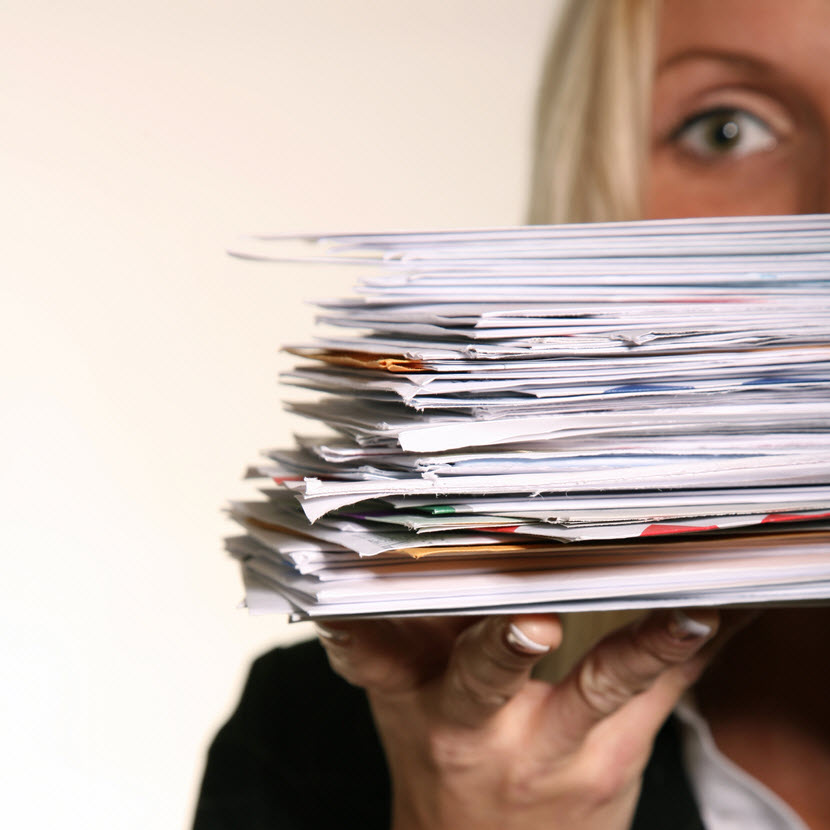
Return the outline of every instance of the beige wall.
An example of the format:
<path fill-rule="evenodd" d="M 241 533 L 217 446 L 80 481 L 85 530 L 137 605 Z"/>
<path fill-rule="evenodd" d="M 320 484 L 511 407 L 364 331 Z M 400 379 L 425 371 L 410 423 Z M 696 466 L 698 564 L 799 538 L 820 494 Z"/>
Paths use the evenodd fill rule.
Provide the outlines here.
<path fill-rule="evenodd" d="M 69 0 L 6 0 L 0 13 L 1 224 L 0 331 L 2 450 L 2 682 L 0 689 L 3 814 L 8 827 L 157 828 L 187 826 L 207 739 L 230 709 L 251 656 L 277 642 L 307 635 L 307 629 L 234 610 L 242 593 L 235 568 L 221 551 L 220 537 L 229 530 L 219 510 L 259 448 L 288 443 L 291 426 L 280 412 L 275 381 L 278 343 L 307 337 L 312 317 L 302 298 L 342 292 L 344 275 L 244 264 L 222 252 L 241 232 L 513 224 L 522 219 L 532 89 L 555 0 Z"/>

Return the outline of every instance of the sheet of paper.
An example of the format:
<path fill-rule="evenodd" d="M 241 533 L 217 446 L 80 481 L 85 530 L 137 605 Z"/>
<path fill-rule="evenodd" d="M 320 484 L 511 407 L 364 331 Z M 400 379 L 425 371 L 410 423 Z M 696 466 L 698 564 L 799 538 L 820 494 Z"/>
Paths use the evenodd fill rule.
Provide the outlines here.
<path fill-rule="evenodd" d="M 299 259 L 279 253 L 290 243 L 312 243 L 311 261 L 347 263 L 356 279 L 352 296 L 319 300 L 318 334 L 288 348 L 300 364 L 282 375 L 283 383 L 319 393 L 320 400 L 288 402 L 286 408 L 335 434 L 298 437 L 294 447 L 269 449 L 253 473 L 266 477 L 265 501 L 235 502 L 230 513 L 247 534 L 228 540 L 228 550 L 242 562 L 251 608 L 290 610 L 295 617 L 432 613 L 484 613 L 509 609 L 574 609 L 830 600 L 830 216 L 674 220 L 466 231 L 259 237 L 235 252 L 255 259 Z"/>

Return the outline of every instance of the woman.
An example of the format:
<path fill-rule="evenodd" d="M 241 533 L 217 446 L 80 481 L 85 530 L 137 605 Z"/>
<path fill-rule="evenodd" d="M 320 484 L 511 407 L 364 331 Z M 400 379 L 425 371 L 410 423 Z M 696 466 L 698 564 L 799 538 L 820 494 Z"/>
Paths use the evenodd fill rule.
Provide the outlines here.
<path fill-rule="evenodd" d="M 554 615 L 330 623 L 319 630 L 333 675 L 315 644 L 279 651 L 257 662 L 239 709 L 211 751 L 196 827 L 388 827 L 391 779 L 391 825 L 395 830 L 457 828 L 681 828 L 685 827 L 830 828 L 830 709 L 827 705 L 830 617 L 824 609 L 773 610 L 754 619 L 702 609 L 690 613 L 659 611 L 621 627 L 619 617 L 573 617 L 563 641 L 563 623 Z M 541 90 L 531 221 L 543 222 L 734 214 L 830 211 L 830 0 L 574 0 L 566 5 Z M 669 716 L 694 683 L 695 705 L 681 705 L 682 731 Z M 722 755 L 714 751 L 700 711 Z"/>

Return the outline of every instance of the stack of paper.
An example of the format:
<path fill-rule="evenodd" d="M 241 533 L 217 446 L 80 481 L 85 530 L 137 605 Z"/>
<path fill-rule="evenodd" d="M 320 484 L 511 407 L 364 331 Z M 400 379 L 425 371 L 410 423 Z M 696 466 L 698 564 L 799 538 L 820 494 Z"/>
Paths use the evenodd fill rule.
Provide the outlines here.
<path fill-rule="evenodd" d="M 318 303 L 329 334 L 287 349 L 305 361 L 282 377 L 285 383 L 323 393 L 322 400 L 287 403 L 291 410 L 328 427 L 326 435 L 298 436 L 294 448 L 268 451 L 256 473 L 269 478 L 264 501 L 234 502 L 230 512 L 247 534 L 228 540 L 228 549 L 242 561 L 252 611 L 286 610 L 296 617 L 581 609 L 828 600 L 830 596 L 830 216 L 801 216 L 640 222 L 429 233 L 355 234 L 305 238 L 318 246 L 308 259 L 361 265 L 355 296 Z M 278 260 L 285 237 L 254 239 L 240 255 Z"/>

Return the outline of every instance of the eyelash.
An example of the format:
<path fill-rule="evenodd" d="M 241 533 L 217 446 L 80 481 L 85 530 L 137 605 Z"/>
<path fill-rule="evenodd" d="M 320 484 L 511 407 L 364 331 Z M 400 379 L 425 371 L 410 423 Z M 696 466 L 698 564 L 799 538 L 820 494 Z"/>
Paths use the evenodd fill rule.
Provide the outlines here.
<path fill-rule="evenodd" d="M 778 137 L 772 127 L 763 120 L 747 110 L 736 107 L 719 107 L 696 113 L 683 121 L 668 137 L 669 142 L 688 154 L 701 160 L 711 162 L 729 158 L 734 159 L 773 149 L 778 143 Z M 719 127 L 724 128 L 731 124 L 736 131 L 731 135 L 725 135 L 726 140 L 736 139 L 736 144 L 717 146 L 706 145 L 707 140 L 714 138 L 712 134 L 706 135 L 706 130 Z M 748 141 L 750 146 L 746 147 Z"/>

